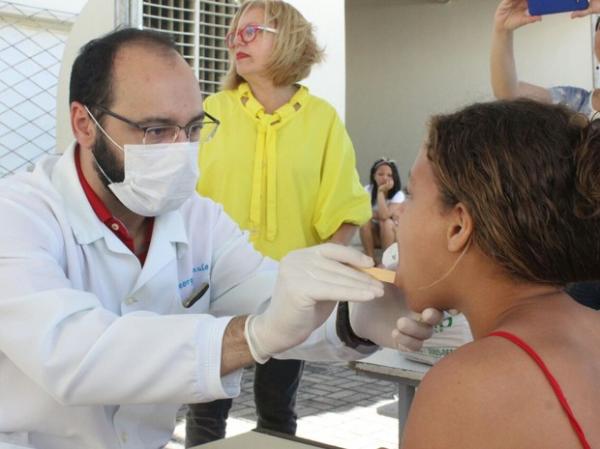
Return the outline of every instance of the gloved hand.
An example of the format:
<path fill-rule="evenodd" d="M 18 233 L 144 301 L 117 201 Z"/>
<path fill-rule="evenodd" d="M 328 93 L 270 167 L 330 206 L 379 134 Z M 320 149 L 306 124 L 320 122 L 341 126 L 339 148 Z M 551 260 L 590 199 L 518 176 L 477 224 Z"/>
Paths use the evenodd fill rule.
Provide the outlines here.
<path fill-rule="evenodd" d="M 394 284 L 385 283 L 385 296 L 369 302 L 357 303 L 349 303 L 350 324 L 354 333 L 361 338 L 368 339 L 381 346 L 406 351 L 416 351 L 420 349 L 424 341 L 433 336 L 433 327 L 443 319 L 443 313 L 435 309 L 427 309 L 421 314 L 410 311 L 407 307 L 402 293 Z"/>
<path fill-rule="evenodd" d="M 273 355 L 284 351 L 303 342 L 316 329 L 324 323 L 336 306 L 337 301 L 367 302 L 383 295 L 383 284 L 370 276 L 346 265 L 367 268 L 373 266 L 373 260 L 354 249 L 339 245 L 329 243 L 291 252 L 283 258 L 280 264 L 278 277 L 270 304 L 264 312 L 259 315 L 250 315 L 246 321 L 245 335 L 253 357 L 258 363 L 264 363 Z"/>

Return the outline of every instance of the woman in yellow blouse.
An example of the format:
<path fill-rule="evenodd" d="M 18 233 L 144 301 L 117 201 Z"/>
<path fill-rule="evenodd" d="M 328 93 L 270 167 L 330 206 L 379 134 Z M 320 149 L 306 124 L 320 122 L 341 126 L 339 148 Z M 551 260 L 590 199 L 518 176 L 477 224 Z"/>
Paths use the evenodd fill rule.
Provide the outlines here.
<path fill-rule="evenodd" d="M 201 176 L 197 191 L 224 205 L 225 210 L 249 235 L 257 250 L 274 259 L 280 259 L 291 250 L 329 241 L 347 244 L 358 227 L 371 219 L 370 198 L 360 183 L 355 167 L 355 153 L 346 129 L 332 106 L 325 101 L 310 94 L 307 88 L 298 84 L 322 58 L 322 51 L 317 46 L 312 27 L 296 9 L 283 1 L 245 1 L 234 18 L 226 42 L 230 52 L 230 69 L 224 81 L 224 90 L 205 99 L 204 109 L 222 122 L 220 132 L 200 150 Z M 255 395 L 259 427 L 294 434 L 296 429 L 295 396 L 302 369 L 300 361 L 281 361 L 272 359 L 264 365 L 257 365 L 255 375 Z M 188 416 L 187 445 L 197 444 L 224 436 L 225 422 L 232 401 L 216 401 L 215 403 L 193 405 Z"/>

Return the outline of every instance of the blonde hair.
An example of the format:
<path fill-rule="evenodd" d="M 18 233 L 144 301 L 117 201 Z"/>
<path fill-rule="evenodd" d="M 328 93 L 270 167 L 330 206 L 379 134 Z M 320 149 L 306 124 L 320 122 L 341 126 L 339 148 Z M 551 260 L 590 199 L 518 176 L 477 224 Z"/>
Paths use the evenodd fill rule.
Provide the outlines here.
<path fill-rule="evenodd" d="M 272 54 L 266 69 L 267 73 L 275 86 L 285 86 L 294 84 L 307 77 L 313 65 L 323 60 L 324 52 L 317 44 L 312 24 L 306 20 L 298 10 L 284 1 L 278 0 L 248 0 L 243 3 L 232 20 L 229 31 L 236 32 L 240 19 L 245 12 L 253 8 L 261 8 L 265 13 L 265 24 L 275 28 L 279 31 L 275 36 L 275 41 Z M 230 67 L 223 80 L 222 86 L 224 90 L 235 89 L 245 81 L 237 72 L 235 59 L 230 51 Z"/>

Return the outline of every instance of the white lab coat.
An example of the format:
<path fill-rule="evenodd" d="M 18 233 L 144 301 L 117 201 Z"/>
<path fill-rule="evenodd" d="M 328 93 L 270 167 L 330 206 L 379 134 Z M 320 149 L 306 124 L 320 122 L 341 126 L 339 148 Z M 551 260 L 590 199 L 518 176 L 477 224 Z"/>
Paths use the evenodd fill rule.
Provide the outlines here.
<path fill-rule="evenodd" d="M 252 312 L 271 295 L 278 264 L 256 252 L 234 222 L 212 201 L 194 195 L 180 210 L 157 217 L 147 258 L 143 268 L 134 254 L 96 217 L 83 192 L 75 171 L 73 145 L 61 156 L 50 156 L 38 164 L 33 173 L 22 174 L 0 181 L 0 441 L 13 441 L 18 434 L 30 445 L 39 449 L 160 448 L 168 441 L 173 431 L 175 414 L 181 404 L 236 396 L 239 392 L 241 370 L 220 378 L 221 341 L 231 316 Z M 333 316 L 304 343 L 282 356 L 312 359 L 350 359 L 365 356 L 344 346 L 335 335 Z M 209 282 L 209 291 L 189 310 L 181 302 L 203 282 Z"/>

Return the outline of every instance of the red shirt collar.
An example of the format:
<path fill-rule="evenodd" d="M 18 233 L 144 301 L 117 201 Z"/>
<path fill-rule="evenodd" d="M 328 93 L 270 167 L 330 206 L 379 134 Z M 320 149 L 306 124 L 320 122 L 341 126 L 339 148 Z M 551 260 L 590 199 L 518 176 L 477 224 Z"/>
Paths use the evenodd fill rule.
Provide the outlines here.
<path fill-rule="evenodd" d="M 154 221 L 154 217 L 149 217 L 144 244 L 145 248 L 144 253 L 136 254 L 133 240 L 123 222 L 113 215 L 98 195 L 93 190 L 85 178 L 81 167 L 80 154 L 80 147 L 77 145 L 74 152 L 76 170 L 81 185 L 90 205 L 100 221 L 106 225 L 138 258 L 143 266 L 145 261 L 152 236 Z"/>

